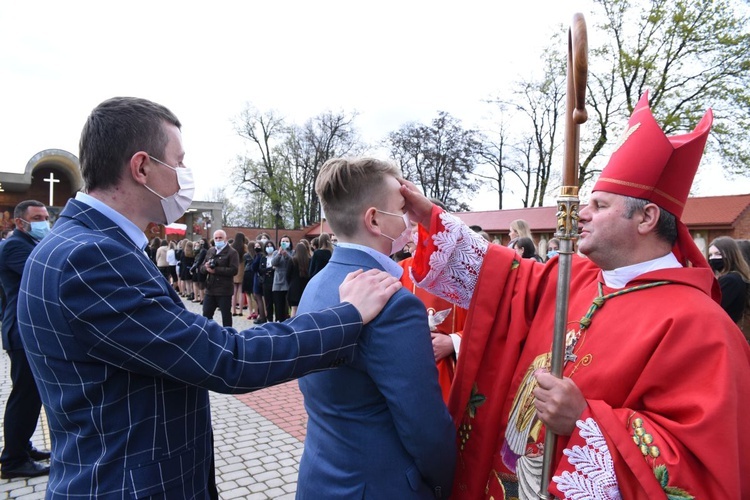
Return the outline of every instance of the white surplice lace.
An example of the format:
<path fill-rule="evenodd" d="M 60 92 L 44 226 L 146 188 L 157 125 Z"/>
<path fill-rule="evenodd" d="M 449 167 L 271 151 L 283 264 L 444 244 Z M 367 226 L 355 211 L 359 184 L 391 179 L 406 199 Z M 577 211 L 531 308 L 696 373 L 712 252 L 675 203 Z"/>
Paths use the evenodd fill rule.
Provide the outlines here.
<path fill-rule="evenodd" d="M 578 420 L 576 424 L 580 430 L 580 434 L 586 441 L 586 446 L 574 446 L 570 449 L 566 449 L 562 452 L 567 456 L 569 461 L 577 470 L 573 473 L 566 471 L 559 476 L 554 476 L 553 480 L 566 499 L 582 500 L 587 499 L 595 500 L 604 499 L 620 500 L 622 498 L 619 489 L 612 459 L 605 439 L 597 423 L 591 417 L 584 420 Z"/>
<path fill-rule="evenodd" d="M 445 230 L 432 236 L 436 249 L 429 258 L 430 270 L 423 281 L 418 283 L 419 286 L 463 308 L 468 308 L 475 289 L 481 266 L 489 244 L 486 240 L 471 230 L 458 218 L 446 212 L 441 212 L 440 218 Z"/>

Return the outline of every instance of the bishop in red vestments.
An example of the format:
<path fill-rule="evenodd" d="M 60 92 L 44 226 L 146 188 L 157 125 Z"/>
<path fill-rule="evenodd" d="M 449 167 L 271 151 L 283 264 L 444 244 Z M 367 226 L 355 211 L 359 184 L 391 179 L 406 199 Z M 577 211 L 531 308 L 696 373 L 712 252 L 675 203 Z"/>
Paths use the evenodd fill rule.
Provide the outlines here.
<path fill-rule="evenodd" d="M 563 380 L 548 373 L 554 319 L 558 258 L 544 264 L 518 259 L 513 251 L 480 239 L 456 218 L 435 207 L 408 184 L 402 187 L 412 219 L 423 224 L 412 272 L 419 285 L 469 310 L 449 406 L 459 431 L 459 454 L 452 498 L 538 498 L 546 427 L 559 435 L 548 492 L 559 498 L 591 499 L 644 498 L 750 498 L 750 434 L 743 432 L 750 409 L 750 349 L 738 329 L 718 305 L 718 284 L 680 218 L 713 121 L 710 109 L 692 133 L 667 138 L 653 117 L 645 94 L 634 110 L 627 129 L 593 189 L 589 203 L 580 210 L 580 252 L 588 258 L 573 257 Z"/>

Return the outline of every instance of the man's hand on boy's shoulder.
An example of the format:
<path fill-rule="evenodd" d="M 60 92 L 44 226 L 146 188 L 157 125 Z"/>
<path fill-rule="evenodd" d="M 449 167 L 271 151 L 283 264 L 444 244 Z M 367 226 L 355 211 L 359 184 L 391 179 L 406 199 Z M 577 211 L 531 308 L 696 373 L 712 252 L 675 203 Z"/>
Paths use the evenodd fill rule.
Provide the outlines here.
<path fill-rule="evenodd" d="M 402 285 L 398 279 L 383 271 L 372 269 L 365 272 L 360 270 L 349 273 L 339 287 L 340 301 L 348 302 L 355 306 L 361 315 L 364 324 L 368 323 L 378 315 L 393 294 L 400 289 Z"/>

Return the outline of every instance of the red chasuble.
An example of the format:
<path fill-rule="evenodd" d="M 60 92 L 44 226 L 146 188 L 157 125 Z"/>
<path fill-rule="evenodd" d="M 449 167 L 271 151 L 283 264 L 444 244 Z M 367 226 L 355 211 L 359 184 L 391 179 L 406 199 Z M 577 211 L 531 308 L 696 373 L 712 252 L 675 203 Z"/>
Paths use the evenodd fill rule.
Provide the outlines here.
<path fill-rule="evenodd" d="M 710 270 L 695 268 L 665 269 L 642 274 L 624 288 L 648 286 L 609 297 L 592 313 L 590 326 L 582 329 L 578 321 L 588 313 L 596 296 L 619 292 L 603 285 L 600 270 L 587 259 L 573 259 L 569 316 L 570 339 L 576 338 L 563 371 L 581 390 L 588 404 L 572 436 L 560 436 L 549 491 L 558 498 L 665 498 L 668 492 L 675 498 L 750 498 L 750 434 L 744 429 L 750 409 L 750 349 L 736 326 L 710 296 L 714 280 Z M 480 268 L 467 264 L 466 245 L 456 245 L 451 255 L 441 254 L 441 241 L 468 239 L 470 231 L 434 210 L 431 225 L 432 235 L 420 234 L 420 245 L 412 269 L 417 282 L 456 300 L 463 285 L 471 297 L 449 408 L 459 430 L 459 455 L 452 499 L 505 498 L 505 489 L 521 476 L 533 477 L 544 448 L 544 428 L 535 416 L 533 401 L 533 369 L 545 365 L 551 349 L 558 267 L 556 257 L 545 265 L 518 258 L 513 251 L 495 244 L 475 250 Z M 431 268 L 447 265 L 437 281 Z"/>

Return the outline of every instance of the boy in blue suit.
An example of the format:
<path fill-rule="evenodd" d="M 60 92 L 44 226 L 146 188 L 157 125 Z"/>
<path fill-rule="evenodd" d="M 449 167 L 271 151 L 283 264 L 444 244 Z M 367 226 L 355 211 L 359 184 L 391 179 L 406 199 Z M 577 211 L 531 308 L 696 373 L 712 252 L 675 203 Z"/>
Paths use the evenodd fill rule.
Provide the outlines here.
<path fill-rule="evenodd" d="M 242 393 L 298 377 L 310 371 L 337 366 L 352 358 L 362 324 L 373 318 L 399 285 L 393 286 L 393 277 L 364 273 L 343 283 L 342 302 L 325 311 L 297 316 L 290 321 L 239 332 L 187 311 L 179 297 L 144 252 L 147 241 L 144 231 L 150 222 L 168 224 L 179 218 L 191 203 L 193 188 L 191 171 L 184 164 L 179 120 L 166 108 L 142 98 L 113 98 L 99 105 L 88 118 L 80 140 L 80 163 L 86 191 L 68 202 L 51 232 L 32 252 L 24 270 L 18 304 L 18 319 L 21 337 L 47 413 L 52 439 L 52 458 L 46 498 L 137 498 L 190 499 L 217 498 L 213 474 L 213 443 L 208 390 L 224 393 Z"/>
<path fill-rule="evenodd" d="M 309 418 L 304 452 L 301 460 L 297 499 L 399 498 L 406 499 L 447 498 L 450 493 L 455 462 L 455 429 L 442 398 L 438 381 L 426 311 L 420 299 L 405 290 L 399 290 L 389 301 L 383 310 L 363 331 L 353 362 L 330 372 L 310 374 L 299 381 Z M 412 232 L 400 192 L 401 172 L 392 163 L 366 159 L 330 159 L 320 170 L 315 189 L 339 241 L 327 266 L 309 282 L 299 307 L 299 312 L 307 312 L 339 303 L 337 287 L 348 273 L 359 268 L 385 270 L 397 278 L 403 270 L 387 256 L 401 250 Z"/>

